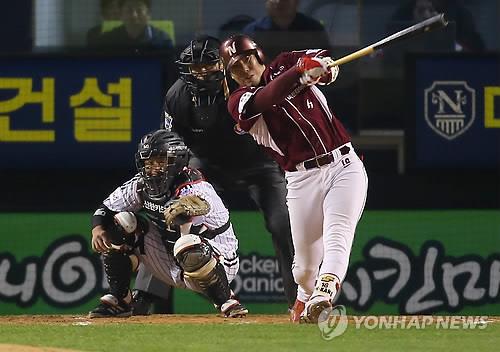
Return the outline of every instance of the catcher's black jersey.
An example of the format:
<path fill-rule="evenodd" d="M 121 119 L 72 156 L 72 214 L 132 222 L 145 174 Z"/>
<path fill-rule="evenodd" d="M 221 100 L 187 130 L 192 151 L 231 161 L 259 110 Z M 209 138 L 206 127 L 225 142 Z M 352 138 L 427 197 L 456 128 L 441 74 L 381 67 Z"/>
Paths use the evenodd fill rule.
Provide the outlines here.
<path fill-rule="evenodd" d="M 190 93 L 185 82 L 179 78 L 168 91 L 165 98 L 162 128 L 171 129 L 179 133 L 196 157 L 204 163 L 225 168 L 234 168 L 240 170 L 272 162 L 249 135 L 239 135 L 234 132 L 234 123 L 227 109 L 227 105 L 222 92 L 215 98 L 216 102 L 209 108 L 195 110 Z"/>

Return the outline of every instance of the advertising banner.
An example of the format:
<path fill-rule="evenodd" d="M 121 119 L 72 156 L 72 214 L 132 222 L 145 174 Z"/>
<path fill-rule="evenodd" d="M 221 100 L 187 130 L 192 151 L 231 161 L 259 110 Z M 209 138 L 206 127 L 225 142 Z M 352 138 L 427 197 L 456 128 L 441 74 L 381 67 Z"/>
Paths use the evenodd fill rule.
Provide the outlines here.
<path fill-rule="evenodd" d="M 415 119 L 409 128 L 409 135 L 415 135 L 415 163 L 417 167 L 491 168 L 498 167 L 500 163 L 500 58 L 496 56 L 458 56 L 454 55 L 430 56 L 416 56 L 415 66 L 408 73 L 414 77 L 414 89 Z"/>
<path fill-rule="evenodd" d="M 350 313 L 375 314 L 425 314 L 429 313 L 464 314 L 500 314 L 500 220 L 497 210 L 473 211 L 367 211 L 359 224 L 352 252 L 349 270 L 337 303 L 346 305 Z M 0 314 L 82 314 L 95 307 L 100 296 L 107 287 L 99 257 L 90 250 L 90 214 L 82 213 L 17 213 L 13 214 L 0 214 L 0 228 L 4 229 L 0 238 Z M 233 283 L 233 290 L 253 313 L 285 313 L 287 308 L 283 294 L 283 286 L 269 235 L 264 229 L 262 217 L 258 212 L 232 212 L 232 221 L 239 237 L 240 249 L 240 273 Z M 200 295 L 184 290 L 175 290 L 173 300 L 175 313 L 215 313 L 212 305 Z"/>
<path fill-rule="evenodd" d="M 137 57 L 93 57 L 48 56 L 16 59 L 0 58 L 0 168 L 59 168 L 63 159 L 65 168 L 108 168 L 133 166 L 130 157 L 135 151 L 138 140 L 143 134 L 159 126 L 163 95 L 164 67 L 159 58 Z M 121 151 L 110 158 L 103 150 L 109 151 L 114 149 Z M 25 155 L 30 155 L 29 163 L 24 159 Z"/>

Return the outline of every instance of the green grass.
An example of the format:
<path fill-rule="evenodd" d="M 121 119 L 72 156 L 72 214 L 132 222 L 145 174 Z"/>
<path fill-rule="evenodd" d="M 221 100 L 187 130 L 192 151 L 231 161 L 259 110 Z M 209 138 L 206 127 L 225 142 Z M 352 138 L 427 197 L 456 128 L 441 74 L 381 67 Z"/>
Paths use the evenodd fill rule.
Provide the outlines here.
<path fill-rule="evenodd" d="M 121 352 L 126 351 L 238 351 L 336 351 L 381 351 L 385 352 L 396 351 L 481 351 L 490 350 L 500 343 L 500 324 L 490 324 L 483 330 L 437 330 L 434 326 L 423 329 L 399 330 L 401 329 L 381 330 L 356 329 L 351 323 L 345 334 L 330 341 L 321 340 L 318 328 L 314 325 L 310 326 L 281 324 L 227 324 L 114 324 L 81 326 L 63 325 L 14 325 L 0 324 L 0 343 L 55 347 L 89 351 Z"/>

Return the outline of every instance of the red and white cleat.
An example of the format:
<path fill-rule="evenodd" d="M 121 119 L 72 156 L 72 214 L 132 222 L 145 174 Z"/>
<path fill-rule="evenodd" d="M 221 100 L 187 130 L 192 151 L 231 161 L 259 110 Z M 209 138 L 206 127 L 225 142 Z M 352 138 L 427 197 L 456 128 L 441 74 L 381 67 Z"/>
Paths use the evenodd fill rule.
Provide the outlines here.
<path fill-rule="evenodd" d="M 293 323 L 299 323 L 300 321 L 300 317 L 305 307 L 305 302 L 300 301 L 297 298 L 293 306 L 290 311 L 290 322 Z"/>

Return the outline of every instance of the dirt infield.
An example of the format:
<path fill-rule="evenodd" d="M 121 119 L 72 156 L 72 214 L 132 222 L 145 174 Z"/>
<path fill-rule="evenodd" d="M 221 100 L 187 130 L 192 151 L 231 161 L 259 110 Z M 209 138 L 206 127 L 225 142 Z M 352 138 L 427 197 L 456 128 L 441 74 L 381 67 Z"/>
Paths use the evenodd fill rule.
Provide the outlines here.
<path fill-rule="evenodd" d="M 215 324 L 219 323 L 254 324 L 284 324 L 288 323 L 288 315 L 250 315 L 245 318 L 225 318 L 214 314 L 200 315 L 184 315 L 172 314 L 168 315 L 157 314 L 148 316 L 135 316 L 127 318 L 100 318 L 90 319 L 83 315 L 26 315 L 0 316 L 0 324 L 48 324 L 79 325 L 102 324 L 114 323 L 147 324 L 173 324 L 188 323 L 199 324 L 208 323 Z"/>
<path fill-rule="evenodd" d="M 65 349 L 46 347 L 39 347 L 23 345 L 4 344 L 0 344 L 0 352 L 79 352 L 75 350 Z"/>
<path fill-rule="evenodd" d="M 83 315 L 26 315 L 0 316 L 0 324 L 19 324 L 26 325 L 30 324 L 67 325 L 91 325 L 115 323 L 128 324 L 208 324 L 289 324 L 288 315 L 250 315 L 244 318 L 225 318 L 214 314 L 196 315 L 186 315 L 172 314 L 168 315 L 156 314 L 148 316 L 135 316 L 127 318 L 104 318 L 90 319 Z M 500 317 L 498 316 L 488 317 L 488 323 L 500 323 Z M 349 323 L 355 324 L 354 317 L 348 316 Z M 407 320 L 413 319 L 417 316 L 406 316 Z M 426 316 L 418 316 L 418 320 L 422 320 Z"/>

